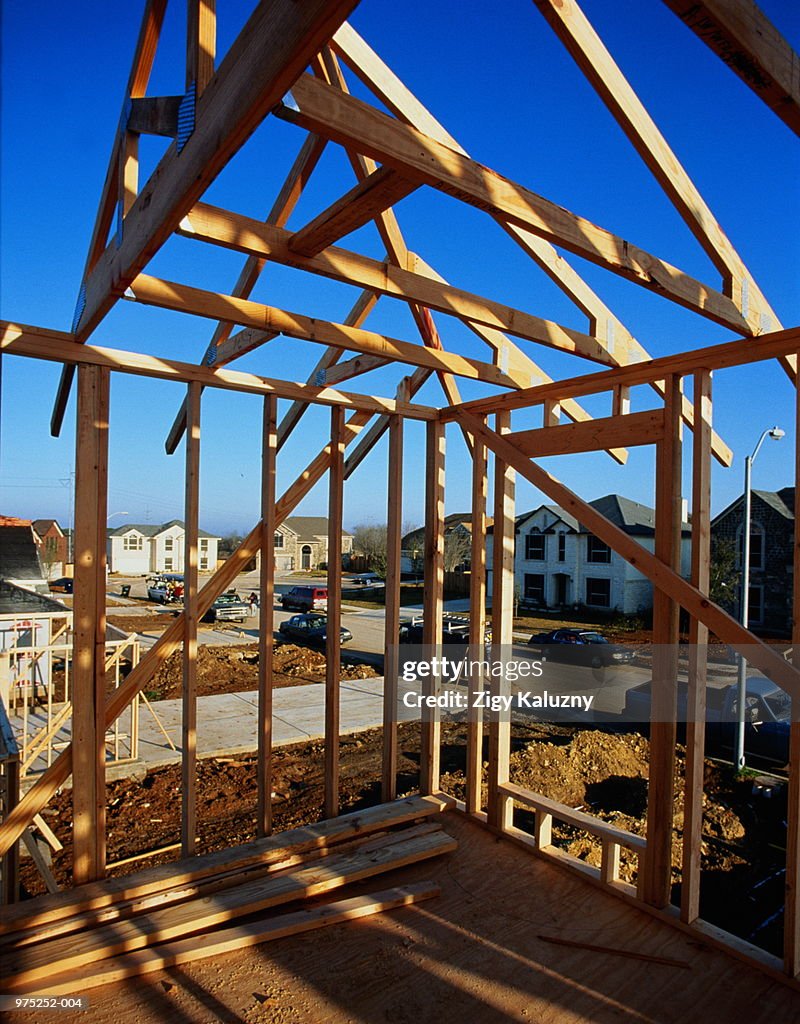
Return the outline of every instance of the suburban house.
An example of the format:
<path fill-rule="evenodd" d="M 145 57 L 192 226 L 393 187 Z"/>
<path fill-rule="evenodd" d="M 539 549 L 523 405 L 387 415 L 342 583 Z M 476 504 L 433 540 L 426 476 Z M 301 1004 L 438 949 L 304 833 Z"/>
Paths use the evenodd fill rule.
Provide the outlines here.
<path fill-rule="evenodd" d="M 145 575 L 158 572 L 183 572 L 185 552 L 185 527 L 182 521 L 175 519 L 160 525 L 127 524 L 108 531 L 107 550 L 109 572 L 131 575 Z M 200 572 L 213 571 L 217 566 L 219 538 L 199 529 L 198 536 L 198 567 Z"/>
<path fill-rule="evenodd" d="M 791 601 L 791 581 L 793 569 L 794 519 L 794 487 L 786 487 L 776 492 L 751 490 L 749 611 L 748 627 L 787 635 L 791 631 L 792 614 Z M 741 572 L 744 534 L 744 494 L 715 517 L 711 524 L 712 558 L 718 553 L 722 544 L 726 542 L 733 548 L 735 572 Z M 732 592 L 729 605 L 733 615 L 740 616 L 741 594 L 736 581 L 732 580 L 728 584 Z"/>
<path fill-rule="evenodd" d="M 275 567 L 278 572 L 317 568 L 328 561 L 328 517 L 294 516 L 288 518 L 275 530 L 274 541 Z M 353 536 L 343 530 L 341 555 L 351 554 L 353 547 Z"/>
<path fill-rule="evenodd" d="M 445 567 L 449 572 L 458 568 L 468 568 L 471 562 L 471 547 L 472 527 L 471 514 L 467 512 L 447 515 L 444 520 L 445 554 Z M 424 559 L 424 527 L 419 527 L 401 538 L 401 571 L 407 573 L 422 572 Z M 490 518 L 487 522 L 492 523 Z"/>
<path fill-rule="evenodd" d="M 37 519 L 32 522 L 34 538 L 38 548 L 40 561 L 46 578 L 50 579 L 59 577 L 64 575 L 68 559 L 68 550 L 67 537 L 55 519 Z"/>
<path fill-rule="evenodd" d="M 652 607 L 652 585 L 645 577 L 559 506 L 544 504 L 515 518 L 515 590 L 521 602 L 538 608 L 560 608 L 581 606 L 630 614 L 640 613 Z M 591 506 L 650 551 L 654 551 L 655 513 L 653 509 L 616 494 L 611 494 L 590 502 Z M 690 570 L 690 528 L 687 522 L 682 530 L 681 573 L 687 578 Z M 492 531 L 487 529 L 487 566 L 491 588 Z"/>
<path fill-rule="evenodd" d="M 7 516 L 0 516 L 0 580 L 16 588 L 47 594 L 49 590 L 41 564 L 38 547 L 31 521 Z"/>

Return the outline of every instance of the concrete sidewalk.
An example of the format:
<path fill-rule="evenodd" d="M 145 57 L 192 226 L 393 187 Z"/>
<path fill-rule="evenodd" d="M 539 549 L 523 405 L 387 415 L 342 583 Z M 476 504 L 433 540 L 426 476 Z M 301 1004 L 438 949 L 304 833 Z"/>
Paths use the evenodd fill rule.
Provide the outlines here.
<path fill-rule="evenodd" d="M 198 697 L 197 751 L 199 757 L 222 756 L 251 753 L 257 749 L 258 695 L 256 691 Z M 273 746 L 279 746 L 321 738 L 324 734 L 325 686 L 321 683 L 274 689 L 273 698 Z M 143 705 L 140 710 L 139 759 L 132 763 L 108 767 L 108 778 L 126 777 L 139 770 L 181 761 L 181 700 L 152 702 L 161 723 L 175 745 L 175 750 L 170 748 L 153 717 Z M 383 678 L 341 681 L 340 733 L 344 735 L 383 725 Z M 418 692 L 418 685 L 401 683 L 398 705 L 398 721 L 419 719 L 419 710 L 405 707 L 401 700 L 404 692 Z"/>

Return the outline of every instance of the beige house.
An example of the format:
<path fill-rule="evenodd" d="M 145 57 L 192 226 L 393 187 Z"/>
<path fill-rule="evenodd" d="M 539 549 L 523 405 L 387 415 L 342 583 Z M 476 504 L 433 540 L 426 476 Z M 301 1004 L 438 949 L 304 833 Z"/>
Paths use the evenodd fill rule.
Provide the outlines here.
<path fill-rule="evenodd" d="M 328 517 L 295 516 L 287 518 L 275 531 L 274 546 L 276 572 L 317 568 L 320 564 L 328 562 Z M 341 553 L 345 556 L 353 551 L 353 535 L 343 531 Z"/>

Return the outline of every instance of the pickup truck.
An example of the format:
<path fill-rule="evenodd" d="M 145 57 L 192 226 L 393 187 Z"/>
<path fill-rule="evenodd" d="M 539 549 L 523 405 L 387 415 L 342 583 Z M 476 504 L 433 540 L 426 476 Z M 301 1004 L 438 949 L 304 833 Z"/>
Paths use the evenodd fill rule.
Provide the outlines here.
<path fill-rule="evenodd" d="M 240 597 L 236 591 L 229 591 L 216 599 L 216 600 L 202 618 L 202 622 L 224 622 L 233 621 L 244 622 L 250 615 L 250 605 Z"/>
<path fill-rule="evenodd" d="M 782 767 L 788 764 L 791 717 L 791 699 L 788 694 L 765 677 L 749 677 L 746 686 L 745 721 L 745 755 Z M 708 687 L 707 694 L 706 746 L 709 754 L 731 758 L 735 749 L 737 726 L 738 689 L 735 683 L 721 688 Z M 649 722 L 651 682 L 627 690 L 624 717 L 629 722 L 644 723 Z M 686 722 L 687 688 L 685 683 L 679 683 L 677 701 L 678 723 Z M 679 741 L 686 727 L 679 724 Z"/>

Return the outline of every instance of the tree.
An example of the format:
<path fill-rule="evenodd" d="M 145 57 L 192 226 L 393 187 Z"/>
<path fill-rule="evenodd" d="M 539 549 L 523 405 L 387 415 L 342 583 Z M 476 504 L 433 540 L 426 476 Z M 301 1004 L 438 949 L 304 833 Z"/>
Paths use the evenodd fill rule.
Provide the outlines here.
<path fill-rule="evenodd" d="M 712 601 L 731 613 L 734 613 L 738 605 L 740 585 L 740 574 L 736 566 L 736 549 L 733 541 L 728 538 L 715 538 L 712 543 L 710 566 L 710 580 L 709 595 Z"/>
<path fill-rule="evenodd" d="M 471 534 L 462 527 L 455 527 L 444 534 L 444 571 L 453 572 L 466 562 L 470 561 L 471 551 Z"/>
<path fill-rule="evenodd" d="M 366 524 L 355 526 L 353 532 L 353 551 L 362 556 L 368 569 L 385 579 L 387 567 L 387 555 L 388 533 L 386 525 Z"/>

